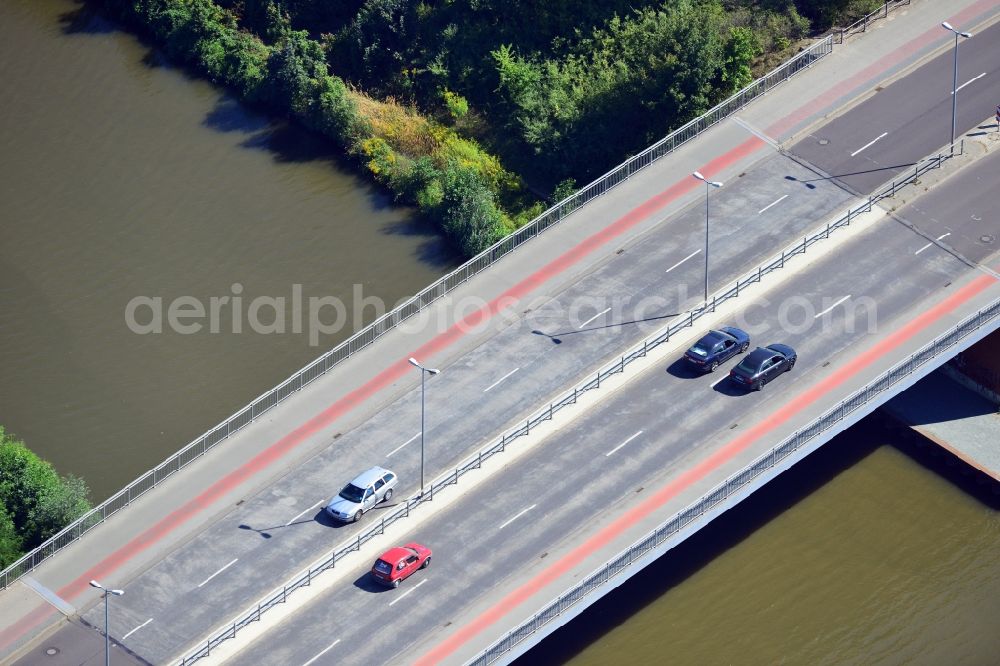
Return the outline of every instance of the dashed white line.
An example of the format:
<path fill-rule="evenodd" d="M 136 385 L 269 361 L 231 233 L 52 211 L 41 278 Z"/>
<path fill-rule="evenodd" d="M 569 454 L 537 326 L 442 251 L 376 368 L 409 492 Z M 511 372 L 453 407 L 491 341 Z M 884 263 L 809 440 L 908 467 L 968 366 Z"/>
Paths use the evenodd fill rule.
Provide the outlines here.
<path fill-rule="evenodd" d="M 234 558 L 233 560 L 214 573 L 197 586 L 199 588 L 206 584 L 213 578 L 218 575 L 238 561 L 238 558 Z"/>
<path fill-rule="evenodd" d="M 398 447 L 392 451 L 387 454 L 387 457 L 389 457 L 400 450 L 404 447 L 411 443 L 415 440 L 421 435 L 421 431 L 418 431 L 415 435 Z"/>
<path fill-rule="evenodd" d="M 502 524 L 498 529 L 502 529 L 537 506 L 537 504 L 533 504 L 520 512 Z"/>
<path fill-rule="evenodd" d="M 778 203 L 779 203 L 790 195 L 786 194 L 762 209 L 758 213 L 759 215 Z"/>
<path fill-rule="evenodd" d="M 596 319 L 610 311 L 610 307 L 595 315 L 584 322 L 577 328 L 582 330 L 582 328 Z"/>
<path fill-rule="evenodd" d="M 827 308 L 817 314 L 816 314 L 814 318 L 818 318 L 830 312 L 836 307 L 850 298 L 852 296 L 847 295 L 837 301 Z"/>
<path fill-rule="evenodd" d="M 955 91 L 956 92 L 977 80 L 987 75 L 985 71 L 979 75 L 971 79 L 957 88 Z"/>
<path fill-rule="evenodd" d="M 407 596 L 413 592 L 422 585 L 428 581 L 428 579 L 424 579 L 419 583 L 405 592 L 401 594 L 388 604 L 390 607 Z"/>
<path fill-rule="evenodd" d="M 130 636 L 137 631 L 152 622 L 152 618 L 150 618 L 146 621 L 133 629 L 127 633 L 122 637 L 122 641 L 126 640 Z"/>
<path fill-rule="evenodd" d="M 919 255 L 919 254 L 933 245 L 935 243 L 928 243 L 923 246 L 915 252 L 915 255 Z M 950 235 L 951 235 L 951 231 L 941 235 L 935 240 L 939 241 Z"/>
<path fill-rule="evenodd" d="M 506 379 L 508 378 L 519 370 L 519 367 L 518 367 L 508 373 L 495 382 L 484 390 L 483 392 L 487 392 L 498 385 Z"/>
<path fill-rule="evenodd" d="M 682 264 L 688 260 L 692 258 L 701 252 L 701 249 L 695 251 L 669 268 L 664 273 L 668 273 Z"/>
<path fill-rule="evenodd" d="M 330 645 L 308 661 L 302 666 L 310 666 L 327 652 L 341 642 L 341 639 L 338 639 Z"/>
<path fill-rule="evenodd" d="M 718 379 L 710 385 L 710 388 L 714 388 L 715 386 L 729 378 L 729 374 L 724 374 L 723 376 Z"/>
<path fill-rule="evenodd" d="M 642 429 L 631 436 L 623 442 L 605 454 L 607 458 L 643 433 Z"/>
<path fill-rule="evenodd" d="M 321 499 L 320 501 L 313 505 L 307 508 L 289 520 L 284 526 L 289 526 L 298 519 L 310 511 L 316 508 L 322 504 L 324 500 Z"/>
<path fill-rule="evenodd" d="M 887 136 L 888 132 L 883 132 L 883 133 L 864 146 L 850 154 L 852 158 L 869 147 L 885 136 Z"/>

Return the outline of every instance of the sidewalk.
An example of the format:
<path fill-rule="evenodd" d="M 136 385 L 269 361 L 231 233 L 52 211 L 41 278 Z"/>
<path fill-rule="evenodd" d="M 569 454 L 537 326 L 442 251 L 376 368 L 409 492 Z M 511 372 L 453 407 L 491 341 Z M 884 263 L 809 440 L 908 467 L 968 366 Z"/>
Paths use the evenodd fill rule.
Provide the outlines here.
<path fill-rule="evenodd" d="M 355 427 L 420 382 L 405 360 L 412 355 L 431 365 L 443 365 L 483 343 L 491 331 L 463 333 L 453 325 L 442 334 L 430 327 L 397 329 L 339 366 L 133 504 L 121 515 L 100 526 L 31 573 L 32 586 L 20 581 L 0 594 L 0 656 L 6 657 L 61 624 L 64 615 L 82 611 L 98 601 L 87 581 L 92 577 L 118 587 L 291 468 L 329 446 L 342 433 Z M 621 247 L 633 242 L 700 197 L 701 189 L 686 175 L 697 168 L 716 178 L 740 173 L 771 150 L 731 118 L 576 213 L 429 309 L 432 317 L 451 323 L 520 314 L 528 304 L 548 298 L 598 268 Z M 838 106 L 949 44 L 949 38 L 936 24 L 945 19 L 966 26 L 995 13 L 1000 0 L 952 3 L 948 12 L 931 2 L 918 1 L 871 29 L 879 34 L 857 37 L 739 114 L 742 120 L 783 141 L 837 110 Z M 489 304 L 468 317 L 455 313 L 450 305 L 472 295 Z M 806 100 L 800 107 L 791 101 Z"/>

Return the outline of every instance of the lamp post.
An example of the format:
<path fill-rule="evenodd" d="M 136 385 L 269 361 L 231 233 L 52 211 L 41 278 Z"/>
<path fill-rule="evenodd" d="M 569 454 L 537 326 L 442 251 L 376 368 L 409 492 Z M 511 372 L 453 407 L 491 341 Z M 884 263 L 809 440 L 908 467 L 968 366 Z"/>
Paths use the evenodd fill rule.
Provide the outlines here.
<path fill-rule="evenodd" d="M 421 454 L 420 497 L 422 498 L 424 491 L 425 451 L 425 379 L 427 374 L 436 375 L 441 370 L 425 367 L 419 363 L 416 359 L 411 357 L 408 362 L 417 368 L 421 371 L 421 429 L 420 433 L 421 449 Z"/>
<path fill-rule="evenodd" d="M 706 309 L 708 304 L 708 282 L 709 260 L 709 193 L 712 188 L 720 188 L 724 184 L 721 182 L 707 180 L 699 171 L 694 171 L 692 176 L 706 184 L 706 193 L 705 206 L 706 210 L 705 219 L 705 246 L 704 250 L 705 258 L 704 283 L 704 300 Z"/>
<path fill-rule="evenodd" d="M 951 32 L 955 35 L 954 54 L 954 72 L 953 76 L 952 109 L 951 142 L 950 153 L 954 155 L 954 146 L 956 130 L 957 92 L 958 58 L 958 49 L 959 37 L 969 38 L 972 37 L 972 33 L 959 31 L 954 28 L 951 24 L 946 21 L 941 24 L 946 30 Z"/>
<path fill-rule="evenodd" d="M 93 587 L 102 590 L 103 594 L 105 609 L 105 662 L 106 666 L 110 666 L 109 626 L 109 610 L 108 599 L 109 595 L 122 596 L 125 590 L 106 588 L 95 580 L 91 580 L 89 584 Z"/>

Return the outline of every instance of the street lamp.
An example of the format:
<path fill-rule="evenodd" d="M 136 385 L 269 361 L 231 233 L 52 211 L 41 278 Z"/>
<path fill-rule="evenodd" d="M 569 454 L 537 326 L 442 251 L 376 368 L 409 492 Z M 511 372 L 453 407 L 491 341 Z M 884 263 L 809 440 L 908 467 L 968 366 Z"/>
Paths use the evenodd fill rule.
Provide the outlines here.
<path fill-rule="evenodd" d="M 972 37 L 972 33 L 959 31 L 946 21 L 940 25 L 955 35 L 954 56 L 954 72 L 953 77 L 952 108 L 951 147 L 950 151 L 953 156 L 954 153 L 954 146 L 956 131 L 957 88 L 958 64 L 958 47 L 959 37 L 969 38 Z"/>
<path fill-rule="evenodd" d="M 105 604 L 105 662 L 106 666 L 110 666 L 110 649 L 109 645 L 108 600 L 109 595 L 122 596 L 125 590 L 115 589 L 109 589 L 104 587 L 95 580 L 91 580 L 89 584 L 93 587 L 102 590 L 104 593 L 103 597 Z"/>
<path fill-rule="evenodd" d="M 425 431 L 425 378 L 427 374 L 436 375 L 441 370 L 425 367 L 419 363 L 416 359 L 411 357 L 408 362 L 417 368 L 421 371 L 421 430 L 420 434 L 421 448 L 421 456 L 420 497 L 422 498 L 424 490 L 425 452 L 425 439 L 424 435 Z"/>
<path fill-rule="evenodd" d="M 721 182 L 707 180 L 699 171 L 692 172 L 692 176 L 706 184 L 706 204 L 705 227 L 705 245 L 704 296 L 705 307 L 707 308 L 708 302 L 708 282 L 709 260 L 709 191 L 713 188 L 720 188 L 724 184 Z"/>

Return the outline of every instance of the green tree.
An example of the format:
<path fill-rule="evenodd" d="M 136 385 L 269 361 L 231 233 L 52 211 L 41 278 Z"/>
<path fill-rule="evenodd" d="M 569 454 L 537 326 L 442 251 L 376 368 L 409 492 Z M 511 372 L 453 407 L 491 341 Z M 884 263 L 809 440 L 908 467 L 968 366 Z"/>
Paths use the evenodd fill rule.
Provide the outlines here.
<path fill-rule="evenodd" d="M 18 559 L 23 553 L 21 547 L 22 540 L 15 527 L 12 519 L 10 515 L 3 506 L 0 506 L 0 568 L 5 568 Z"/>
<path fill-rule="evenodd" d="M 24 443 L 10 436 L 0 427 L 0 503 L 21 539 L 21 545 L 27 549 L 33 548 L 89 509 L 86 486 L 82 480 L 72 477 L 62 479 L 52 466 L 27 448 Z"/>
<path fill-rule="evenodd" d="M 758 39 L 751 29 L 744 27 L 730 28 L 730 35 L 725 47 L 722 72 L 722 83 L 720 87 L 724 94 L 740 90 L 749 84 L 753 79 L 751 65 L 754 60 L 762 51 Z"/>

